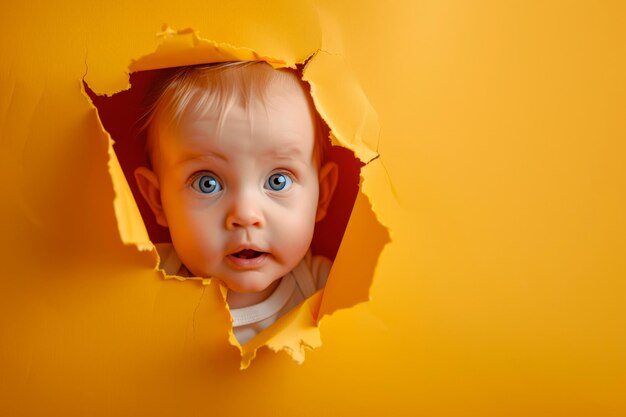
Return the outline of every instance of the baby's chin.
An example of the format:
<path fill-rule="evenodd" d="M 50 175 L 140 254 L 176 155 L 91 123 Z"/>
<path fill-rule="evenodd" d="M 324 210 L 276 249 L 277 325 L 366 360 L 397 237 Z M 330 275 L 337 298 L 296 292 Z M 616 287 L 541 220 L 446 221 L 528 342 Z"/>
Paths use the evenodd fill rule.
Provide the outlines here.
<path fill-rule="evenodd" d="M 259 293 L 265 291 L 274 289 L 283 277 L 291 272 L 297 264 L 297 262 L 293 265 L 284 263 L 276 259 L 270 254 L 265 261 L 264 267 L 258 269 L 240 270 L 239 271 L 231 268 L 225 268 L 214 274 L 213 277 L 219 280 L 231 291 L 239 293 Z"/>
<path fill-rule="evenodd" d="M 260 303 L 269 297 L 276 289 L 280 282 L 281 276 L 273 280 L 266 277 L 266 280 L 246 280 L 228 281 L 222 280 L 222 283 L 228 288 L 227 301 L 231 309 L 232 308 L 239 308 L 251 306 Z"/>
<path fill-rule="evenodd" d="M 264 291 L 279 281 L 283 276 L 289 272 L 289 269 L 283 274 L 281 274 L 282 271 L 274 271 L 269 277 L 267 272 L 253 271 L 245 271 L 233 272 L 233 274 L 213 273 L 210 271 L 200 268 L 196 270 L 186 267 L 193 276 L 215 279 L 219 280 L 223 285 L 227 287 L 229 291 L 233 291 L 239 293 L 258 293 Z"/>
<path fill-rule="evenodd" d="M 273 279 L 271 278 L 267 278 L 263 280 L 239 280 L 235 281 L 231 279 L 221 279 L 217 277 L 229 290 L 238 293 L 257 293 L 265 291 L 278 283 L 283 276 L 280 276 Z"/>

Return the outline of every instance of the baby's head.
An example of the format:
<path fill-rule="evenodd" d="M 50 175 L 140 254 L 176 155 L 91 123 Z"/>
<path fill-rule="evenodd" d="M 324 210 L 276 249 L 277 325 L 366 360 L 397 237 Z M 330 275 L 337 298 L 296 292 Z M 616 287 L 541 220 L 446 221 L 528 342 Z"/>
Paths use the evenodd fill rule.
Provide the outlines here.
<path fill-rule="evenodd" d="M 214 65 L 184 67 L 167 81 L 149 114 L 147 149 L 151 167 L 139 167 L 135 173 L 139 189 L 151 208 L 159 224 L 168 228 L 176 251 L 185 266 L 194 276 L 219 278 L 232 292 L 259 293 L 267 291 L 302 260 L 309 248 L 316 222 L 324 218 L 337 181 L 337 165 L 325 160 L 328 140 L 322 132 L 320 120 L 304 85 L 294 71 L 274 69 L 264 62 L 239 62 Z"/>

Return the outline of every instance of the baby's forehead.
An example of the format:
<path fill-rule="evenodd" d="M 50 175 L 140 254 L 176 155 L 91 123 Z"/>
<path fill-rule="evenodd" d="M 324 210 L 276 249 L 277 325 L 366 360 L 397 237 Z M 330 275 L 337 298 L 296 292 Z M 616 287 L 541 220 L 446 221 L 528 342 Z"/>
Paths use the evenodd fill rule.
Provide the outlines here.
<path fill-rule="evenodd" d="M 244 135 L 249 131 L 266 129 L 271 134 L 280 136 L 285 147 L 301 144 L 303 140 L 315 147 L 315 110 L 311 99 L 303 83 L 295 72 L 287 70 L 277 70 L 264 63 L 242 64 L 232 68 L 226 68 L 220 71 L 191 69 L 169 82 L 156 103 L 149 128 L 148 150 L 152 155 L 154 149 L 160 147 L 158 143 L 164 137 L 179 133 L 194 136 L 203 136 L 203 141 L 210 137 L 219 138 L 225 129 L 228 137 Z M 197 141 L 192 140 L 188 145 L 192 147 L 201 147 Z"/>

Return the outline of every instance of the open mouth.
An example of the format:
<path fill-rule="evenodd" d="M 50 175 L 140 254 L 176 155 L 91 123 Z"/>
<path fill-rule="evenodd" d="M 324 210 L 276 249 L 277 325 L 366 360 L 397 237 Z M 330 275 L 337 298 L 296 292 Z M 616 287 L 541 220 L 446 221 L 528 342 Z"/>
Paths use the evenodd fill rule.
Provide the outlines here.
<path fill-rule="evenodd" d="M 240 251 L 232 254 L 231 256 L 235 257 L 239 259 L 253 259 L 257 258 L 266 254 L 265 252 L 262 252 L 250 249 L 244 249 Z"/>

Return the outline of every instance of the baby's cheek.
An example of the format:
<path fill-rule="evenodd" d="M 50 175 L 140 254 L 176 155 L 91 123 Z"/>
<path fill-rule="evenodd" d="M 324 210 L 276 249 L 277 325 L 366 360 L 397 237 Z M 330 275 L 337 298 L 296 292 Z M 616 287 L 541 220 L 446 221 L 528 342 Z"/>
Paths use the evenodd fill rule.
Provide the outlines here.
<path fill-rule="evenodd" d="M 197 213 L 182 210 L 172 214 L 175 216 L 170 223 L 170 233 L 175 244 L 186 249 L 190 247 L 207 247 L 210 243 L 209 238 L 210 234 L 207 229 L 211 227 L 205 218 Z"/>
<path fill-rule="evenodd" d="M 180 258 L 185 265 L 194 275 L 206 277 L 214 275 L 216 262 L 220 258 L 219 254 L 221 253 L 216 246 L 217 242 L 215 238 L 215 234 L 207 233 L 203 230 L 197 228 L 192 230 L 188 229 L 186 233 L 178 235 L 173 241 L 175 247 Z"/>
<path fill-rule="evenodd" d="M 285 233 L 289 235 L 284 238 L 292 245 L 299 248 L 304 247 L 308 248 L 312 237 L 315 223 L 315 208 L 310 205 L 302 205 L 292 210 L 282 218 L 284 234 Z"/>

